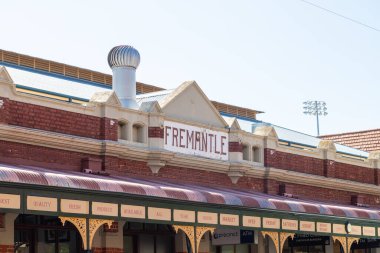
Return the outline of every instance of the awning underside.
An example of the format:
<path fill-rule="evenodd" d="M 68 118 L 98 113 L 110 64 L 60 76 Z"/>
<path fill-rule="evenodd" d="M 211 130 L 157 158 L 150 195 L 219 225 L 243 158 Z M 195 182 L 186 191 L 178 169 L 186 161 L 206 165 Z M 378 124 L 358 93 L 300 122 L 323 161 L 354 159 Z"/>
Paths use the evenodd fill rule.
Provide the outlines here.
<path fill-rule="evenodd" d="M 380 220 L 380 211 L 373 208 L 362 208 L 350 206 L 336 205 L 325 203 L 287 198 L 278 196 L 273 196 L 252 191 L 200 186 L 187 184 L 175 184 L 162 180 L 145 180 L 127 177 L 105 176 L 101 176 L 90 174 L 85 174 L 78 172 L 66 172 L 49 170 L 33 167 L 19 167 L 7 165 L 0 165 L 0 182 L 29 184 L 77 189 L 131 194 L 187 201 L 234 206 L 240 206 L 248 208 L 256 208 L 312 214 L 334 216 L 352 218 L 362 218 L 367 219 Z"/>

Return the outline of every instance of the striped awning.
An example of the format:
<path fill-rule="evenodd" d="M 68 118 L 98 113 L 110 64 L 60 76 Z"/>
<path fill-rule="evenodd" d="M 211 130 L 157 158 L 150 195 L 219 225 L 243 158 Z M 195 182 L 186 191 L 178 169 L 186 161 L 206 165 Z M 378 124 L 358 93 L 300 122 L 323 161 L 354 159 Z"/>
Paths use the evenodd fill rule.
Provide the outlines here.
<path fill-rule="evenodd" d="M 185 201 L 234 206 L 240 206 L 248 208 L 255 208 L 321 215 L 335 216 L 351 218 L 360 218 L 376 220 L 380 220 L 380 210 L 372 208 L 362 208 L 351 206 L 336 205 L 313 201 L 300 200 L 264 194 L 246 190 L 240 190 L 184 184 L 176 184 L 161 180 L 145 180 L 127 177 L 105 176 L 101 176 L 90 174 L 85 174 L 78 172 L 66 172 L 49 170 L 32 167 L 25 167 L 5 165 L 0 165 L 0 182 L 17 183 L 77 189 L 105 192 L 112 192 L 155 197 Z"/>

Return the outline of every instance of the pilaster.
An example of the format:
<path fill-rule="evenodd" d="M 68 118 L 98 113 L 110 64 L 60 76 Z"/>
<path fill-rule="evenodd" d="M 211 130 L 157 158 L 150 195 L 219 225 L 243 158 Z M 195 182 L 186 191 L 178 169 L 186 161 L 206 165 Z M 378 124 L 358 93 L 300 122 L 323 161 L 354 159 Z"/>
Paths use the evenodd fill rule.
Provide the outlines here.
<path fill-rule="evenodd" d="M 334 142 L 330 140 L 321 140 L 318 145 L 318 148 L 321 153 L 324 160 L 323 163 L 323 173 L 325 177 L 331 177 L 331 178 L 335 177 L 335 166 L 336 152 L 336 148 Z"/>
<path fill-rule="evenodd" d="M 368 159 L 371 165 L 374 169 L 374 184 L 376 185 L 380 185 L 380 151 L 372 151 L 374 152 L 370 152 Z"/>
<path fill-rule="evenodd" d="M 2 217 L 2 226 L 0 226 L 0 253 L 12 253 L 15 251 L 14 230 L 14 222 L 18 215 L 17 213 L 7 213 L 3 214 L 0 214 Z M 16 241 L 16 246 L 18 246 L 17 243 Z"/>
<path fill-rule="evenodd" d="M 104 225 L 98 229 L 94 236 L 92 247 L 92 253 L 120 253 L 124 252 L 123 235 L 123 228 L 126 221 L 120 221 L 118 222 L 114 222 L 111 226 L 111 228 L 108 227 L 108 225 Z"/>

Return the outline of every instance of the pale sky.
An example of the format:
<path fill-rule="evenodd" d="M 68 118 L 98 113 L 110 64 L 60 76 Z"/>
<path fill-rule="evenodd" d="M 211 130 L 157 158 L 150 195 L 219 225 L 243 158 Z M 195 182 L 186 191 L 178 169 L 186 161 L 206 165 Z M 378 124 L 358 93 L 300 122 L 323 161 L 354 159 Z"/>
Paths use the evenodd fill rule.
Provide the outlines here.
<path fill-rule="evenodd" d="M 380 32 L 357 24 L 312 6 L 300 0 L 228 0 L 176 0 L 68 1 L 26 1 L 1 1 L 1 25 L 0 48 L 111 74 L 107 61 L 108 52 L 114 45 L 129 44 L 138 49 L 141 55 L 141 63 L 137 73 L 138 81 L 167 88 L 174 88 L 187 80 L 196 80 L 210 99 L 263 111 L 258 119 L 310 134 L 316 135 L 315 119 L 302 113 L 302 102 L 306 100 L 322 100 L 327 102 L 329 115 L 321 119 L 321 134 L 380 128 L 379 108 L 380 102 Z M 380 31 L 380 0 L 307 0 L 376 28 Z"/>

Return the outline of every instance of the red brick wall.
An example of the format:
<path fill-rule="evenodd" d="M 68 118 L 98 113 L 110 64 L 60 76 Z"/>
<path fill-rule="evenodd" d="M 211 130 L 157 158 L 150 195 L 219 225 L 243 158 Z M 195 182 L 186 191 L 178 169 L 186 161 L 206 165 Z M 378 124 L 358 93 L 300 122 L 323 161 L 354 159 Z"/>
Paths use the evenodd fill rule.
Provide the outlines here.
<path fill-rule="evenodd" d="M 0 245 L 0 253 L 14 253 L 14 245 Z"/>
<path fill-rule="evenodd" d="M 77 152 L 67 151 L 56 149 L 38 146 L 30 145 L 19 143 L 3 141 L 0 140 L 0 162 L 11 164 L 22 165 L 34 166 L 47 168 L 54 169 L 64 170 L 79 171 L 81 170 L 82 159 L 89 157 L 96 158 L 100 158 L 97 156 L 95 156 Z"/>
<path fill-rule="evenodd" d="M 148 130 L 148 137 L 151 138 L 164 138 L 164 132 L 163 128 L 159 127 L 149 127 Z"/>
<path fill-rule="evenodd" d="M 229 152 L 242 152 L 243 150 L 243 145 L 241 143 L 237 142 L 229 142 Z"/>
<path fill-rule="evenodd" d="M 377 170 L 370 168 L 335 162 L 335 161 L 321 159 L 297 155 L 278 151 L 270 149 L 265 149 L 264 165 L 268 167 L 272 167 L 280 169 L 289 170 L 304 173 L 316 175 L 342 179 L 364 183 L 373 184 L 378 184 L 380 179 L 377 175 Z"/>
<path fill-rule="evenodd" d="M 353 195 L 357 195 L 357 193 L 337 190 L 305 185 L 300 185 L 287 183 L 285 184 L 292 187 L 293 193 L 296 196 L 300 199 L 321 201 L 334 204 L 338 204 L 351 205 L 351 200 Z M 363 204 L 366 204 L 372 206 L 380 207 L 380 196 L 360 194 L 363 199 Z M 280 182 L 273 180 L 267 180 L 266 188 L 270 190 L 266 193 L 273 194 L 277 194 L 278 192 Z"/>
<path fill-rule="evenodd" d="M 248 189 L 263 192 L 264 187 L 263 180 L 255 178 L 244 177 L 240 178 L 237 184 L 233 184 L 227 174 L 201 170 L 192 169 L 183 167 L 165 166 L 161 169 L 157 175 L 153 175 L 150 168 L 148 167 L 146 162 L 121 159 L 114 157 L 106 157 L 105 161 L 107 172 L 111 172 L 111 174 L 126 175 L 142 178 L 159 178 L 169 180 L 176 182 L 195 184 L 207 186 L 211 185 L 218 186 L 241 189 Z"/>
<path fill-rule="evenodd" d="M 335 162 L 334 166 L 335 168 L 335 178 L 345 179 L 347 180 L 354 181 L 371 184 L 375 184 L 375 169 L 371 168 L 367 168 L 353 165 Z"/>
<path fill-rule="evenodd" d="M 0 97 L 0 123 L 4 123 L 8 122 L 9 118 L 9 99 Z"/>
<path fill-rule="evenodd" d="M 265 160 L 264 162 L 266 167 L 272 167 L 280 169 L 289 170 L 305 173 L 323 176 L 324 174 L 324 163 L 322 159 L 315 158 L 303 156 L 282 152 L 277 151 L 269 149 L 265 149 Z"/>
<path fill-rule="evenodd" d="M 37 129 L 56 132 L 73 135 L 97 139 L 117 140 L 118 123 L 115 119 L 111 125 L 111 119 L 92 116 L 71 112 L 51 108 L 30 104 L 10 100 L 2 110 L 8 111 L 9 115 L 7 120 L 8 124 Z"/>
<path fill-rule="evenodd" d="M 118 139 L 118 121 L 113 119 L 105 118 L 99 118 L 95 117 L 93 118 L 100 119 L 99 131 L 100 133 L 99 135 L 100 137 L 96 139 L 106 140 L 110 140 L 117 141 Z M 96 133 L 95 137 L 89 137 L 92 138 L 96 138 L 97 134 Z"/>
<path fill-rule="evenodd" d="M 92 250 L 93 253 L 122 253 L 124 252 L 123 249 L 117 248 L 95 248 L 95 246 Z"/>

